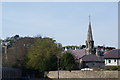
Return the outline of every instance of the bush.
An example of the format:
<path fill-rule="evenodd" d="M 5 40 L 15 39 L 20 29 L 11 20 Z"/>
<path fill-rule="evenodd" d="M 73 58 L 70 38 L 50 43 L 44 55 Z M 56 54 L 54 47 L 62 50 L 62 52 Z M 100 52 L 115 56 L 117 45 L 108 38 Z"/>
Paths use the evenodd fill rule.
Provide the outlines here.
<path fill-rule="evenodd" d="M 78 69 L 78 66 L 76 62 L 75 61 L 74 57 L 70 52 L 66 52 L 66 54 L 65 52 L 61 58 L 61 68 L 64 70 L 69 70 L 69 71 Z"/>
<path fill-rule="evenodd" d="M 120 71 L 120 67 L 116 66 L 110 66 L 112 67 L 107 67 L 103 69 L 105 70 L 116 70 Z"/>

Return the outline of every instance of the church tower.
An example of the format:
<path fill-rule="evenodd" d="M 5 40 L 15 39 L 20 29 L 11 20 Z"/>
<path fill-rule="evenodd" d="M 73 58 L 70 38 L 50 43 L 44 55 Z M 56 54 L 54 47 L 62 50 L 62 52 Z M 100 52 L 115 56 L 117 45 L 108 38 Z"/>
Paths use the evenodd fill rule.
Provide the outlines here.
<path fill-rule="evenodd" d="M 94 52 L 94 40 L 93 39 L 91 26 L 90 16 L 89 15 L 89 20 L 88 31 L 86 43 L 86 55 L 93 54 L 94 54 L 95 50 Z"/>

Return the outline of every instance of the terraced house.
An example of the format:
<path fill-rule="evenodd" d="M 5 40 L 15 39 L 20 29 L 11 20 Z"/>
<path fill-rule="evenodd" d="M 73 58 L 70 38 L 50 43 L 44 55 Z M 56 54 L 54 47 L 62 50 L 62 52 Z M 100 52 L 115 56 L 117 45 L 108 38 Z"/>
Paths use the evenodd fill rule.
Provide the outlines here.
<path fill-rule="evenodd" d="M 104 53 L 105 65 L 106 67 L 115 66 L 120 66 L 120 49 L 115 49 L 108 51 Z"/>

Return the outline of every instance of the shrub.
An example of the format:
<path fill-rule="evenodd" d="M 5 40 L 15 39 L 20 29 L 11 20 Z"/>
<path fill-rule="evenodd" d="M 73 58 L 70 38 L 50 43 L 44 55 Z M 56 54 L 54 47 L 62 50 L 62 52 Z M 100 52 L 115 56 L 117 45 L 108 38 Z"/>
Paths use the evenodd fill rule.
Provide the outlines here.
<path fill-rule="evenodd" d="M 110 66 L 112 67 L 107 67 L 103 69 L 105 70 L 116 70 L 120 71 L 120 67 L 116 66 Z"/>

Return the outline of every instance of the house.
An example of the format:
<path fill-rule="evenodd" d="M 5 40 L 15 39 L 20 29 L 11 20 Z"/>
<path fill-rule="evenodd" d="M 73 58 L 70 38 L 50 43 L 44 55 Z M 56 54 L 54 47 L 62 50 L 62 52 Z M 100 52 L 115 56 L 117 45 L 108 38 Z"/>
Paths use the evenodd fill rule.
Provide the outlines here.
<path fill-rule="evenodd" d="M 111 66 L 120 66 L 120 49 L 115 49 L 108 51 L 104 53 L 105 65 L 106 67 Z"/>
<path fill-rule="evenodd" d="M 70 51 L 73 56 L 74 56 L 75 60 L 79 60 L 81 58 L 85 55 L 85 49 L 78 49 L 76 50 L 69 50 L 69 53 Z"/>
<path fill-rule="evenodd" d="M 80 65 L 81 63 L 80 69 L 83 68 L 104 68 L 104 57 L 102 56 L 98 56 L 94 54 L 91 54 L 83 56 L 80 60 Z"/>

